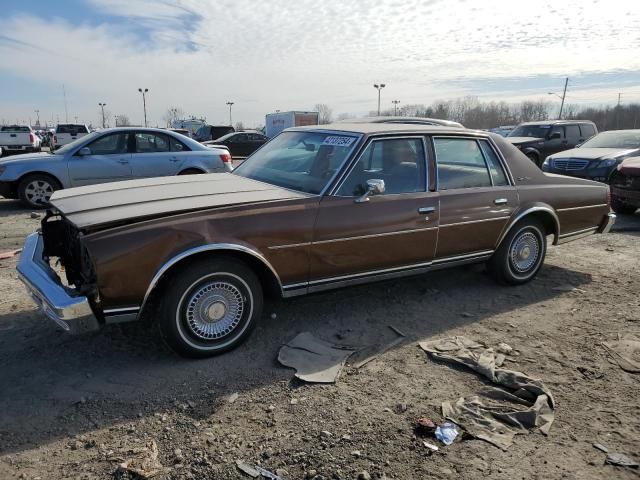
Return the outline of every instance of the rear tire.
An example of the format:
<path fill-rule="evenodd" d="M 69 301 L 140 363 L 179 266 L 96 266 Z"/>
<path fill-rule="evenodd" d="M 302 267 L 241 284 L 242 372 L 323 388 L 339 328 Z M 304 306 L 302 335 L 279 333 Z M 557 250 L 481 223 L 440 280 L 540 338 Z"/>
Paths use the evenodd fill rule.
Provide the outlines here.
<path fill-rule="evenodd" d="M 172 349 L 182 356 L 193 358 L 205 358 L 233 349 L 246 339 L 261 316 L 263 304 L 263 289 L 256 274 L 245 264 L 235 259 L 218 257 L 200 260 L 188 263 L 175 273 L 165 287 L 158 324 L 161 336 Z"/>
<path fill-rule="evenodd" d="M 525 218 L 512 227 L 488 263 L 489 270 L 493 277 L 500 283 L 515 285 L 527 283 L 534 278 L 543 264 L 546 253 L 546 241 L 545 228 L 538 220 Z"/>
<path fill-rule="evenodd" d="M 46 174 L 31 174 L 22 178 L 18 185 L 18 196 L 22 202 L 31 208 L 45 208 L 48 204 L 50 198 L 54 191 L 63 188 L 58 180 L 51 176 Z"/>

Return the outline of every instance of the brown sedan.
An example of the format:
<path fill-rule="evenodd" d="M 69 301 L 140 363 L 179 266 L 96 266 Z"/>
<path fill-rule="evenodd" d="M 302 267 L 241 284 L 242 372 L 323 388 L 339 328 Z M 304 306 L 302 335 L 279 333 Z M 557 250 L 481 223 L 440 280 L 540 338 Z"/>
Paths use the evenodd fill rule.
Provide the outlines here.
<path fill-rule="evenodd" d="M 179 353 L 200 358 L 233 348 L 245 338 L 260 317 L 265 293 L 289 297 L 353 284 L 421 273 L 434 269 L 485 261 L 494 277 L 504 284 L 522 284 L 532 279 L 543 263 L 549 235 L 555 244 L 609 230 L 616 216 L 610 213 L 608 187 L 597 182 L 543 173 L 520 152 L 497 135 L 457 128 L 393 124 L 339 124 L 289 129 L 265 145 L 232 173 L 157 178 L 98 185 L 55 192 L 51 200 L 52 208 L 42 223 L 42 231 L 28 237 L 18 267 L 19 275 L 46 314 L 69 332 L 97 329 L 103 324 L 135 320 L 152 308 L 162 336 Z M 67 279 L 64 285 L 50 265 L 59 258 Z"/>

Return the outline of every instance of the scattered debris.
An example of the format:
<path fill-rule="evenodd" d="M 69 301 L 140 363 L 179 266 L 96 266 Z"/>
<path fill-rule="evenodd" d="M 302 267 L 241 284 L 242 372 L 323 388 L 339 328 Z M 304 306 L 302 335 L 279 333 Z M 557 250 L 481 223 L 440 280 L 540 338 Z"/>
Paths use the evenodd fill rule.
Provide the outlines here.
<path fill-rule="evenodd" d="M 255 470 L 264 478 L 266 478 L 272 480 L 283 480 L 279 476 L 259 466 L 255 466 Z"/>
<path fill-rule="evenodd" d="M 30 214 L 30 218 L 32 219 L 36 219 L 40 218 L 40 214 L 36 212 L 31 212 Z"/>
<path fill-rule="evenodd" d="M 565 284 L 567 285 L 563 285 L 557 286 L 552 288 L 552 290 L 562 292 L 570 292 L 585 293 L 585 290 L 579 288 L 569 284 Z"/>
<path fill-rule="evenodd" d="M 442 425 L 437 427 L 435 431 L 435 435 L 437 439 L 446 445 L 450 445 L 454 442 L 456 437 L 458 436 L 458 432 L 455 425 L 449 422 L 446 422 Z"/>
<path fill-rule="evenodd" d="M 129 449 L 124 453 L 128 458 L 124 459 L 112 456 L 111 460 L 119 460 L 118 470 L 125 471 L 133 474 L 142 479 L 148 479 L 164 472 L 164 468 L 158 459 L 158 450 L 156 442 L 152 440 L 146 443 L 144 447 Z"/>
<path fill-rule="evenodd" d="M 317 338 L 308 332 L 303 332 L 281 347 L 278 356 L 278 360 L 281 364 L 296 369 L 295 376 L 304 381 L 314 383 L 335 383 L 347 359 L 355 351 L 336 346 Z"/>
<path fill-rule="evenodd" d="M 357 474 L 357 480 L 371 480 L 372 477 L 371 476 L 367 471 L 362 471 Z"/>
<path fill-rule="evenodd" d="M 227 397 L 227 403 L 232 404 L 239 398 L 239 394 L 236 392 L 233 393 Z"/>
<path fill-rule="evenodd" d="M 417 419 L 416 424 L 414 428 L 415 435 L 424 436 L 430 436 L 434 433 L 436 428 L 436 424 L 432 420 L 424 416 Z"/>
<path fill-rule="evenodd" d="M 623 454 L 611 452 L 607 454 L 606 463 L 608 464 L 625 467 L 634 468 L 636 469 L 640 467 L 640 465 L 638 462 Z"/>
<path fill-rule="evenodd" d="M 618 334 L 618 340 L 609 342 L 602 343 L 603 346 L 619 366 L 623 370 L 630 373 L 640 373 L 640 363 L 633 358 L 639 358 L 640 352 L 640 339 L 632 334 L 628 334 L 622 335 Z"/>
<path fill-rule="evenodd" d="M 605 453 L 608 453 L 609 450 L 603 445 L 598 443 L 594 443 L 593 446 L 595 448 Z"/>
<path fill-rule="evenodd" d="M 19 254 L 22 250 L 23 249 L 18 249 L 16 250 L 4 252 L 0 252 L 0 260 L 7 259 L 11 258 Z"/>
<path fill-rule="evenodd" d="M 439 449 L 439 447 L 429 442 L 425 441 L 423 441 L 423 444 L 424 446 L 432 451 L 438 451 Z"/>
<path fill-rule="evenodd" d="M 595 368 L 592 368 L 580 366 L 576 368 L 581 374 L 582 374 L 585 379 L 590 380 L 599 379 L 604 377 L 604 373 Z"/>
<path fill-rule="evenodd" d="M 501 368 L 493 350 L 462 336 L 426 342 L 420 342 L 420 347 L 434 359 L 466 366 L 499 385 L 508 388 L 511 392 L 496 388 L 488 389 L 482 392 L 483 396 L 492 402 L 485 406 L 477 396 L 461 398 L 454 404 L 447 402 L 442 402 L 442 412 L 444 417 L 463 427 L 469 435 L 486 441 L 505 450 L 510 446 L 516 433 L 522 433 L 537 427 L 544 435 L 548 434 L 554 419 L 554 410 L 555 403 L 551 394 L 542 382 L 519 372 Z"/>
<path fill-rule="evenodd" d="M 397 337 L 377 351 L 373 354 L 355 364 L 354 366 L 357 370 L 361 368 L 385 353 L 389 350 L 403 341 L 407 337 L 404 333 L 395 327 L 391 325 L 387 327 L 397 334 Z"/>
<path fill-rule="evenodd" d="M 241 460 L 236 460 L 236 465 L 239 470 L 253 478 L 257 478 L 261 475 L 259 471 L 248 464 Z"/>
<path fill-rule="evenodd" d="M 510 355 L 513 351 L 513 348 L 509 345 L 503 342 L 501 342 L 495 349 L 498 353 L 506 355 Z"/>

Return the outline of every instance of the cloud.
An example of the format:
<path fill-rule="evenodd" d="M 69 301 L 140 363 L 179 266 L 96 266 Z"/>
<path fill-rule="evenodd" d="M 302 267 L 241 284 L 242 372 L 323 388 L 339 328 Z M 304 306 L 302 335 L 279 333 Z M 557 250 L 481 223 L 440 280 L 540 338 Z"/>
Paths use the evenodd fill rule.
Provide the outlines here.
<path fill-rule="evenodd" d="M 387 82 L 382 104 L 394 97 L 405 103 L 420 103 L 462 95 L 487 95 L 496 100 L 516 97 L 518 80 L 526 87 L 524 95 L 546 95 L 548 79 L 568 76 L 602 75 L 603 85 L 586 85 L 590 92 L 615 88 L 623 72 L 640 72 L 640 28 L 640 4 L 613 0 L 587 3 L 580 0 L 521 2 L 495 0 L 479 3 L 460 0 L 399 0 L 345 2 L 341 0 L 272 0 L 264 3 L 251 0 L 87 0 L 102 21 L 92 23 L 21 15 L 5 19 L 0 44 L 0 69 L 10 68 L 11 74 L 40 83 L 42 90 L 58 91 L 64 82 L 73 111 L 88 121 L 97 121 L 95 103 L 105 100 L 113 113 L 126 113 L 136 122 L 143 117 L 137 87 L 150 88 L 148 103 L 151 121 L 160 122 L 165 108 L 173 104 L 194 115 L 204 115 L 212 122 L 223 122 L 227 115 L 225 101 L 234 100 L 234 117 L 248 124 L 259 124 L 265 113 L 278 109 L 307 109 L 319 102 L 328 103 L 336 112 L 347 111 L 362 113 L 374 108 L 377 97 L 371 83 Z M 24 97 L 24 108 L 12 102 L 10 116 L 15 108 L 33 109 L 28 90 L 12 95 Z M 61 101 L 57 95 L 39 108 L 60 111 Z M 48 51 L 28 47 L 32 43 L 44 46 Z M 624 88 L 635 85 L 625 77 Z M 543 80 L 536 93 L 536 81 Z"/>

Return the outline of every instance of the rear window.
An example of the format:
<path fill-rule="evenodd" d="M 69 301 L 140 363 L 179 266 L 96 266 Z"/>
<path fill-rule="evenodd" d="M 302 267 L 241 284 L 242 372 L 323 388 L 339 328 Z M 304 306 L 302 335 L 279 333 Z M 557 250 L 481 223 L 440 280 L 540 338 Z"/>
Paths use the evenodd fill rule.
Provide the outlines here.
<path fill-rule="evenodd" d="M 56 128 L 56 133 L 61 134 L 69 134 L 76 135 L 79 133 L 89 133 L 87 127 L 84 125 L 58 125 L 57 130 Z"/>
<path fill-rule="evenodd" d="M 29 127 L 27 126 L 3 126 L 0 131 L 5 132 L 29 132 L 31 131 Z"/>

